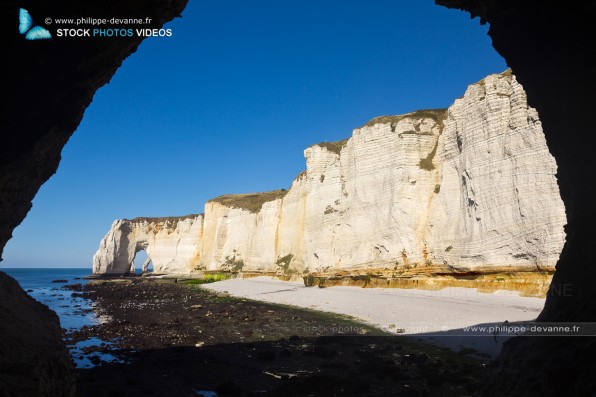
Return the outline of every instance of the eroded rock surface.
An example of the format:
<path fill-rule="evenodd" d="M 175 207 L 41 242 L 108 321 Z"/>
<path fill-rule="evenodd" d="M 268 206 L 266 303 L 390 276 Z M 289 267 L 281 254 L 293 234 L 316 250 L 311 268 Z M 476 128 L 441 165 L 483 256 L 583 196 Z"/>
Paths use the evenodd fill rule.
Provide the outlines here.
<path fill-rule="evenodd" d="M 284 275 L 346 271 L 350 274 L 384 272 L 388 274 L 475 273 L 552 271 L 564 241 L 565 214 L 555 178 L 556 165 L 546 146 L 538 114 L 528 106 L 523 88 L 509 72 L 489 76 L 468 88 L 463 97 L 446 110 L 425 110 L 404 115 L 379 117 L 354 131 L 352 137 L 344 141 L 322 143 L 305 149 L 307 170 L 295 179 L 288 191 L 224 196 L 209 201 L 202 216 L 189 217 L 183 222 L 159 218 L 116 221 L 102 242 L 94 258 L 94 274 L 127 273 L 137 250 L 146 249 L 160 273 L 189 273 L 195 270 L 220 270 L 267 273 L 276 272 Z"/>

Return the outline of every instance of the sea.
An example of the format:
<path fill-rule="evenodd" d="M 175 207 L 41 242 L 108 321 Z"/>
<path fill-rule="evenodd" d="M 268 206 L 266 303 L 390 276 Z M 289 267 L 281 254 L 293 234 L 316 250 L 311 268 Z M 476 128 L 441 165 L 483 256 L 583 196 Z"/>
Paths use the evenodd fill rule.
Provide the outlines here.
<path fill-rule="evenodd" d="M 59 315 L 61 326 L 65 332 L 65 341 L 73 358 L 74 363 L 77 368 L 89 368 L 108 362 L 119 361 L 113 354 L 98 352 L 90 347 L 99 346 L 108 351 L 112 343 L 111 341 L 104 341 L 97 338 L 92 338 L 75 343 L 68 337 L 69 333 L 80 329 L 85 326 L 93 326 L 108 320 L 96 310 L 92 301 L 72 292 L 64 286 L 78 283 L 83 285 L 89 281 L 84 278 L 92 273 L 90 268 L 0 268 L 4 272 L 16 279 L 24 290 L 33 298 L 46 305 Z"/>

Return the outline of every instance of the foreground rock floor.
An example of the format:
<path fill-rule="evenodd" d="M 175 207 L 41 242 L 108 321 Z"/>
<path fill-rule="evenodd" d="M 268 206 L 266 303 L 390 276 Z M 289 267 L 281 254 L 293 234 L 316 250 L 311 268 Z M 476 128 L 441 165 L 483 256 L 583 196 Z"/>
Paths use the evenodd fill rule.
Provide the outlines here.
<path fill-rule="evenodd" d="M 197 285 L 184 285 L 152 280 L 130 280 L 126 282 L 104 282 L 72 287 L 95 301 L 98 310 L 110 317 L 110 321 L 101 325 L 85 328 L 68 336 L 75 342 L 94 337 L 113 342 L 112 345 L 94 348 L 99 352 L 115 354 L 123 363 L 104 363 L 94 368 L 77 370 L 77 388 L 79 396 L 196 396 L 198 391 L 215 391 L 220 396 L 373 396 L 389 395 L 412 396 L 461 396 L 472 395 L 485 371 L 485 363 L 448 350 L 416 342 L 407 337 L 390 335 L 345 317 L 231 297 L 226 294 L 209 292 Z"/>

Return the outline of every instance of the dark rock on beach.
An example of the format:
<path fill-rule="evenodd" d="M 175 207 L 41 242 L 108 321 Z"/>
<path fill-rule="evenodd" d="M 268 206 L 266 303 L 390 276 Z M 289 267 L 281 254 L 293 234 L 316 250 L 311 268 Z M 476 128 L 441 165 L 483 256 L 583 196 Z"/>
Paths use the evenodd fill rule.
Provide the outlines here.
<path fill-rule="evenodd" d="M 154 280 L 131 279 L 126 282 L 99 281 L 75 288 L 94 301 L 99 314 L 110 316 L 109 322 L 68 334 L 74 342 L 94 337 L 111 342 L 110 352 L 123 362 L 102 363 L 94 368 L 77 370 L 77 387 L 80 396 L 196 396 L 196 390 L 215 391 L 221 396 L 384 396 L 388 395 L 445 396 L 471 395 L 485 371 L 485 364 L 442 349 L 412 341 L 406 337 L 389 335 L 346 317 L 235 298 L 202 290 L 200 286 Z M 106 347 L 87 348 L 91 360 Z M 339 333 L 340 329 L 351 329 L 352 333 Z M 363 328 L 369 332 L 362 336 Z"/>
<path fill-rule="evenodd" d="M 75 381 L 73 368 L 69 354 L 61 339 L 62 333 L 58 316 L 44 305 L 35 300 L 25 293 L 15 280 L 0 271 L 0 300 L 3 304 L 3 308 L 0 312 L 0 378 L 0 396 L 73 396 L 75 391 Z"/>

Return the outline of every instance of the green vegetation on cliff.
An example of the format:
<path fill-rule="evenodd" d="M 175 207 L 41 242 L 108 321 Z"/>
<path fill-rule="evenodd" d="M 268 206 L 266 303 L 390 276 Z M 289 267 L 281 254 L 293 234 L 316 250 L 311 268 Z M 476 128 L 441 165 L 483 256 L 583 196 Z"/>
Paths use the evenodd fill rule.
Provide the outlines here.
<path fill-rule="evenodd" d="M 208 201 L 209 202 L 216 202 L 228 207 L 244 209 L 252 213 L 256 213 L 260 211 L 264 203 L 270 202 L 282 198 L 287 194 L 287 190 L 283 189 L 266 192 L 244 194 L 235 194 L 223 195 Z"/>
<path fill-rule="evenodd" d="M 133 219 L 128 219 L 124 218 L 123 221 L 129 221 L 135 223 L 147 222 L 152 223 L 156 223 L 161 222 L 170 223 L 170 222 L 174 223 L 182 221 L 188 219 L 196 218 L 205 214 L 190 214 L 182 216 L 162 217 L 137 217 Z"/>
<path fill-rule="evenodd" d="M 361 127 L 373 126 L 376 124 L 391 124 L 393 130 L 396 124 L 400 121 L 406 118 L 415 118 L 419 119 L 424 118 L 431 118 L 438 124 L 442 127 L 444 121 L 447 117 L 447 109 L 442 108 L 440 109 L 424 109 L 412 112 L 406 114 L 390 116 L 382 116 L 376 117 L 371 120 L 365 124 Z"/>
<path fill-rule="evenodd" d="M 345 146 L 350 138 L 348 138 L 343 140 L 332 142 L 323 142 L 313 145 L 314 146 L 319 146 L 325 148 L 329 151 L 339 155 L 341 151 Z"/>

